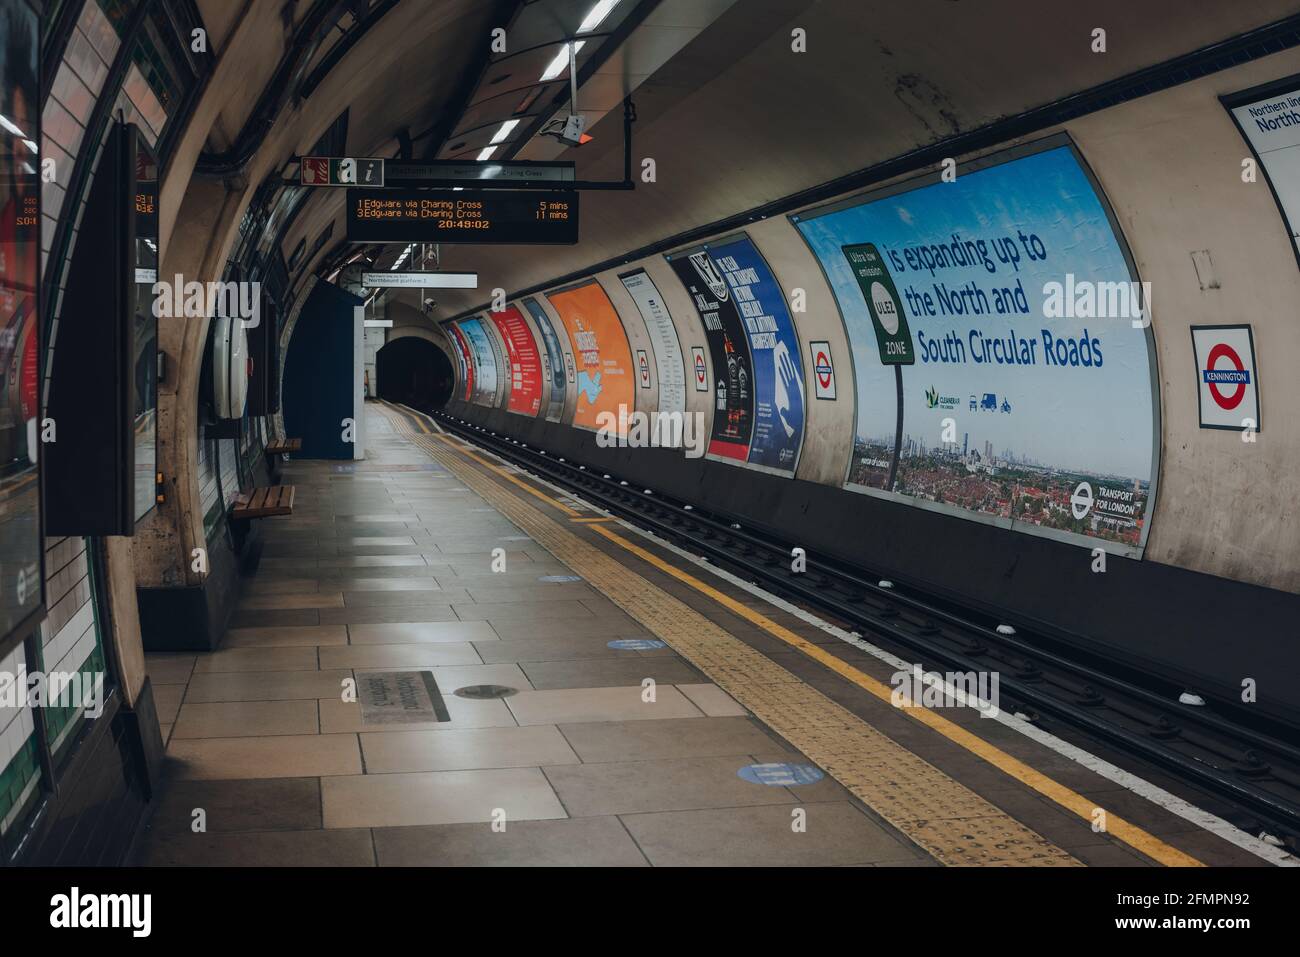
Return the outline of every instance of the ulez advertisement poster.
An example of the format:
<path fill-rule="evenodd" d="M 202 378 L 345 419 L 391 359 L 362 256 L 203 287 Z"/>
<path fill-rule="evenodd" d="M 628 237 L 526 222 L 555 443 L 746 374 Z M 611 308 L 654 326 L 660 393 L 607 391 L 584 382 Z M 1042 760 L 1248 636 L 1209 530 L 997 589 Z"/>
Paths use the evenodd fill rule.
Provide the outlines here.
<path fill-rule="evenodd" d="M 1069 143 L 1025 148 L 956 170 L 952 179 L 932 175 L 790 217 L 818 259 L 834 292 L 852 348 L 857 402 L 856 438 L 846 486 L 1004 526 L 1138 557 L 1145 541 L 1159 451 L 1149 284 L 1140 284 L 1097 187 Z"/>

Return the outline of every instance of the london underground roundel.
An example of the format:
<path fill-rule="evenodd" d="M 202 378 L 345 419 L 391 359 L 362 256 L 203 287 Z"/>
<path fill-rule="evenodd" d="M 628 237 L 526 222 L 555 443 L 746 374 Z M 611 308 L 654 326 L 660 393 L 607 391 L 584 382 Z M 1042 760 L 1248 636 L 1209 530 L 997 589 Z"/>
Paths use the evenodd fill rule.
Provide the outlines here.
<path fill-rule="evenodd" d="M 1192 326 L 1191 330 L 1194 349 L 1200 426 L 1204 428 L 1259 432 L 1260 426 L 1260 413 L 1257 369 L 1251 327 L 1245 324 L 1228 326 Z"/>

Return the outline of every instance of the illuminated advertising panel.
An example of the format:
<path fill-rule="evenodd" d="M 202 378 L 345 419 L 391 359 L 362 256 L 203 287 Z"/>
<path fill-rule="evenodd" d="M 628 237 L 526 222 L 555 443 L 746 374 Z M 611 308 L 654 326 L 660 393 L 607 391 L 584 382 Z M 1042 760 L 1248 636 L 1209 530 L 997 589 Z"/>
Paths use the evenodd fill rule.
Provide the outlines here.
<path fill-rule="evenodd" d="M 748 342 L 753 375 L 754 417 L 747 463 L 765 469 L 793 474 L 804 434 L 804 384 L 800 344 L 782 292 L 761 254 L 747 237 L 741 236 L 706 245 L 707 253 L 727 283 Z"/>
<path fill-rule="evenodd" d="M 1276 199 L 1296 252 L 1300 258 L 1300 76 L 1280 81 L 1223 98 L 1223 102 L 1256 156 Z"/>
<path fill-rule="evenodd" d="M 473 402 L 480 405 L 495 406 L 498 385 L 496 355 L 487 330 L 483 327 L 481 319 L 476 317 L 459 323 L 461 330 L 469 346 L 475 370 Z"/>
<path fill-rule="evenodd" d="M 497 327 L 505 344 L 509 366 L 510 388 L 507 406 L 508 411 L 529 416 L 536 416 L 540 408 L 543 383 L 541 358 L 532 335 L 522 314 L 513 305 L 500 312 L 489 312 L 490 317 Z"/>
<path fill-rule="evenodd" d="M 474 382 L 473 360 L 468 343 L 458 325 L 453 322 L 448 325 L 457 356 L 464 389 L 462 399 L 467 402 L 472 401 Z"/>
<path fill-rule="evenodd" d="M 30 624 L 42 601 L 40 504 L 38 497 L 39 347 L 38 293 L 40 252 L 39 93 L 38 73 L 39 29 L 36 15 L 25 3 L 7 4 L 4 16 L 0 16 L 0 73 L 6 81 L 0 92 L 0 112 L 6 121 L 0 125 L 0 390 L 4 412 L 0 417 L 0 637 L 26 621 Z M 0 730 L 9 719 L 0 716 Z M 0 756 L 0 771 L 7 759 Z"/>
<path fill-rule="evenodd" d="M 1065 136 L 962 165 L 955 182 L 929 175 L 790 218 L 816 255 L 837 300 L 852 349 L 858 415 L 847 486 L 990 523 L 1137 557 L 1145 543 L 1158 468 L 1159 428 L 1147 286 L 1140 282 L 1099 189 Z"/>
<path fill-rule="evenodd" d="M 619 316 L 600 284 L 593 279 L 581 285 L 546 294 L 566 327 L 577 364 L 576 376 L 577 400 L 573 421 L 574 426 L 595 430 L 607 423 L 620 434 L 624 434 L 626 417 L 635 409 L 634 367 L 627 338 Z M 610 413 L 612 421 L 601 417 L 601 413 Z"/>
<path fill-rule="evenodd" d="M 534 298 L 527 298 L 522 301 L 534 321 L 540 333 L 545 354 L 543 364 L 549 372 L 551 385 L 546 416 L 548 421 L 559 422 L 562 416 L 565 397 L 565 358 L 559 339 L 556 334 L 549 317 L 541 305 Z"/>
<path fill-rule="evenodd" d="M 752 364 L 747 338 L 727 282 L 705 249 L 665 257 L 691 297 L 705 330 L 707 346 L 711 354 L 714 381 L 708 389 L 713 393 L 714 411 L 708 454 L 712 458 L 747 462 L 753 422 L 754 398 L 752 383 Z"/>
<path fill-rule="evenodd" d="M 635 303 L 648 331 L 654 353 L 658 380 L 659 411 L 663 413 L 684 413 L 686 393 L 685 373 L 680 343 L 669 311 L 653 281 L 644 269 L 620 275 L 620 280 Z"/>
<path fill-rule="evenodd" d="M 134 517 L 138 521 L 156 505 L 157 420 L 158 390 L 158 320 L 153 311 L 153 286 L 157 279 L 158 253 L 158 167 L 154 157 L 141 136 L 136 136 L 134 213 L 135 219 L 134 255 L 130 265 L 132 279 L 137 287 L 134 303 L 134 344 L 133 383 L 134 389 L 133 430 L 135 447 L 133 486 Z"/>

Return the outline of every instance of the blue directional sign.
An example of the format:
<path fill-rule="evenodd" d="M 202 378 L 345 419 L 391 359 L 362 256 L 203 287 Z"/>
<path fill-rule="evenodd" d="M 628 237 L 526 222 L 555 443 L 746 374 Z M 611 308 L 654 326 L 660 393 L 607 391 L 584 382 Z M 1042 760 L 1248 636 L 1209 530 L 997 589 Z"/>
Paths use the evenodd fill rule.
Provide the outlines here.
<path fill-rule="evenodd" d="M 796 786 L 816 783 L 824 778 L 824 772 L 812 764 L 780 762 L 748 765 L 738 770 L 738 776 L 744 780 L 754 783 L 770 786 Z"/>

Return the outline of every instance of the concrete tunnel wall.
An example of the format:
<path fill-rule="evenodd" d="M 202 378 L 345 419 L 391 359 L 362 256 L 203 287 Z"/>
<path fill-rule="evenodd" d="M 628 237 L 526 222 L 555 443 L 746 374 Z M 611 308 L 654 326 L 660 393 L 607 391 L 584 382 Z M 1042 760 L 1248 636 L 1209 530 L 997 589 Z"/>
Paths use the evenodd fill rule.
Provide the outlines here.
<path fill-rule="evenodd" d="M 601 233 L 601 242 L 582 246 L 614 254 L 653 238 L 645 234 L 649 222 L 666 231 L 688 228 L 735 211 L 736 203 L 803 187 L 960 129 L 968 129 L 1032 105 L 1030 89 L 1049 97 L 1063 95 L 1283 15 L 1288 5 L 1276 0 L 1248 10 L 1225 11 L 1198 0 L 1194 16 L 1178 17 L 1157 35 L 1143 29 L 1137 10 L 1120 3 L 1101 8 L 1116 36 L 1137 31 L 1146 38 L 1139 49 L 1121 44 L 1108 56 L 1086 58 L 1062 72 L 1055 49 L 1038 49 L 1001 29 L 985 39 L 991 51 L 1014 47 L 1023 56 L 1005 81 L 968 75 L 940 38 L 899 9 L 875 24 L 891 48 L 871 63 L 872 75 L 861 82 L 817 92 L 824 108 L 804 118 L 803 138 L 825 139 L 829 117 L 853 114 L 861 123 L 833 126 L 839 148 L 794 161 L 788 131 L 778 127 L 756 153 L 772 159 L 755 177 L 660 206 L 668 218 L 652 219 L 627 206 L 634 194 L 605 196 L 608 207 L 588 209 L 583 234 Z M 491 19 L 485 7 L 470 0 L 449 0 L 436 25 L 422 8 L 399 5 L 330 74 L 310 98 L 288 104 L 256 154 L 240 173 L 220 180 L 194 175 L 200 151 L 229 147 L 275 67 L 284 29 L 275 5 L 247 4 L 207 23 L 217 63 L 160 183 L 161 272 L 203 281 L 218 279 L 257 187 L 291 156 L 302 154 L 351 105 L 348 139 L 353 153 L 380 156 L 392 151 L 392 130 L 429 114 L 429 105 L 412 95 L 395 102 L 391 89 L 409 89 L 408 58 L 415 55 L 452 69 L 470 57 L 456 30 Z M 818 37 L 819 60 L 792 60 L 791 96 L 810 96 L 824 75 L 803 65 L 855 56 L 853 4 L 755 3 L 729 18 L 721 42 L 733 49 L 741 28 L 749 54 L 731 70 L 691 80 L 691 94 L 678 95 L 670 77 L 642 88 L 638 99 L 663 105 L 644 111 L 638 142 L 652 147 L 662 170 L 681 170 L 688 159 L 722 170 L 732 158 L 729 147 L 763 131 L 748 114 L 717 113 L 717 102 L 732 102 L 752 79 L 748 68 L 783 56 L 790 21 Z M 175 485 L 168 502 L 137 536 L 134 569 L 143 584 L 197 583 L 188 556 L 204 540 L 198 480 L 195 398 L 207 322 L 160 322 L 160 345 L 176 374 L 160 385 L 159 467 Z M 336 240 L 342 233 L 342 196 L 322 196 L 299 216 L 285 237 L 284 250 L 315 239 L 332 223 Z M 477 250 L 484 275 L 503 256 L 511 263 L 508 282 L 533 279 L 542 258 L 517 263 L 506 251 Z M 601 135 L 591 146 L 599 178 L 621 163 L 613 138 Z M 987 22 L 1024 23 L 1024 0 L 1003 0 L 999 17 L 971 14 L 970 31 Z M 867 87 L 893 88 L 902 64 L 894 58 L 905 57 L 910 77 L 927 77 L 925 88 L 869 97 Z M 696 123 L 715 132 L 706 142 L 678 142 L 669 127 Z M 818 437 L 807 445 L 804 456 L 818 461 L 836 443 Z M 305 277 L 332 248 L 326 243 L 298 266 Z M 1061 23 L 1081 29 L 1096 16 L 1067 13 Z M 750 110 L 780 111 L 782 103 L 763 101 Z M 779 275 L 781 251 L 764 250 Z M 1010 59 L 994 54 L 986 65 L 1000 69 Z M 610 229 L 617 226 L 620 249 L 611 248 Z M 204 227 L 176 231 L 177 221 Z M 295 282 L 296 298 L 305 295 L 301 277 Z M 935 102 L 916 100 L 926 90 Z"/>
<path fill-rule="evenodd" d="M 1111 557 L 1106 577 L 1092 575 L 1087 549 L 840 490 L 852 451 L 855 395 L 848 340 L 831 290 L 807 245 L 785 216 L 753 223 L 745 231 L 766 259 L 788 300 L 795 287 L 807 291 L 808 311 L 794 316 L 807 383 L 809 340 L 830 342 L 839 391 L 836 401 L 806 401 L 805 440 L 794 482 L 666 450 L 598 449 L 593 432 L 571 427 L 575 388 L 568 382 L 562 423 L 531 418 L 460 401 L 456 391 L 448 412 L 542 447 L 769 526 L 800 542 L 980 605 L 1018 607 L 1027 621 L 1078 637 L 1102 653 L 1161 667 L 1220 694 L 1237 695 L 1243 679 L 1282 674 L 1285 649 L 1267 623 L 1295 620 L 1300 589 L 1300 420 L 1285 413 L 1300 399 L 1300 381 L 1288 372 L 1300 363 L 1300 334 L 1293 304 L 1300 299 L 1300 274 L 1284 221 L 1262 174 L 1256 183 L 1242 182 L 1242 160 L 1252 154 L 1217 97 L 1300 72 L 1300 54 L 1291 50 L 1084 117 L 1018 142 L 1031 142 L 1063 130 L 1069 134 L 1108 200 L 1141 279 L 1153 284 L 1152 328 L 1158 373 L 1159 467 L 1145 555 L 1139 562 Z M 1240 433 L 1199 428 L 1196 373 L 1188 326 L 1240 322 L 1253 324 L 1263 426 L 1254 443 L 1243 442 Z M 686 362 L 705 337 L 696 309 L 662 255 L 596 275 L 619 314 L 633 350 L 649 349 L 645 324 L 617 276 L 638 267 L 648 271 L 671 313 Z M 1271 687 L 1268 707 L 1300 713 L 1300 693 Z M 1198 278 L 1191 253 L 1208 250 L 1217 283 Z M 688 410 L 712 415 L 711 395 L 695 392 L 687 381 Z M 655 409 L 656 390 L 636 390 L 637 409 Z M 567 348 L 557 316 L 546 295 L 538 296 Z M 1233 634 L 1226 663 L 1223 635 Z M 1243 615 L 1259 626 L 1242 629 Z"/>

